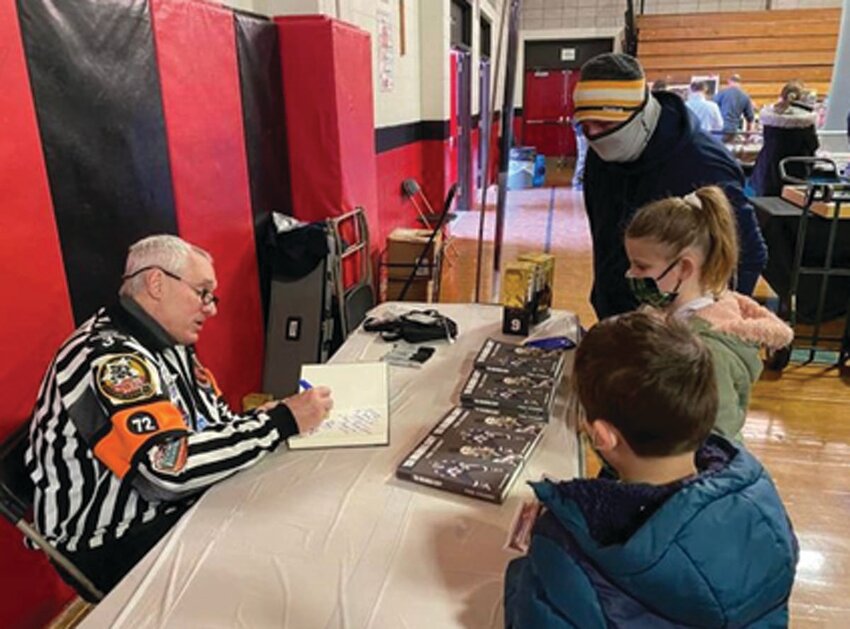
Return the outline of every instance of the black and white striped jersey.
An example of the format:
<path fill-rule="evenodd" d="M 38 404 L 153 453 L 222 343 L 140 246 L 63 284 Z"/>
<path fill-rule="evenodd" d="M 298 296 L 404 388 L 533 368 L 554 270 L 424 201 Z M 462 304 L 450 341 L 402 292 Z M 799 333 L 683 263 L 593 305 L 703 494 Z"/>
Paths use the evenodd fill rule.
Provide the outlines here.
<path fill-rule="evenodd" d="M 25 458 L 35 486 L 34 512 L 37 527 L 49 541 L 70 552 L 96 548 L 124 535 L 132 527 L 188 506 L 203 489 L 256 462 L 289 436 L 297 433 L 297 426 L 289 409 L 281 404 L 267 412 L 236 414 L 227 406 L 211 373 L 200 364 L 192 347 L 176 345 L 166 332 L 132 300 L 123 297 L 118 305 L 102 309 L 82 325 L 61 345 L 41 384 L 30 428 L 30 445 Z"/>

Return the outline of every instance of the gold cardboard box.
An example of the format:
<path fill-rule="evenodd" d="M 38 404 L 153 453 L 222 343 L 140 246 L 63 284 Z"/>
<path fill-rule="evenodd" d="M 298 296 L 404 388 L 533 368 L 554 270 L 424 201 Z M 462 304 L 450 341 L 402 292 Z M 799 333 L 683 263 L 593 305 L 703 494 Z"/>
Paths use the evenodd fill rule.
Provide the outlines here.
<path fill-rule="evenodd" d="M 538 267 L 533 263 L 516 261 L 506 265 L 503 274 L 501 289 L 501 302 L 505 307 L 514 308 L 526 308 L 532 303 L 535 289 L 535 279 Z"/>
<path fill-rule="evenodd" d="M 555 259 L 554 255 L 542 252 L 530 252 L 518 256 L 518 260 L 532 263 L 537 266 L 537 279 L 535 289 L 539 299 L 537 306 L 538 311 L 549 309 L 552 304 L 552 298 L 554 283 L 554 279 Z"/>

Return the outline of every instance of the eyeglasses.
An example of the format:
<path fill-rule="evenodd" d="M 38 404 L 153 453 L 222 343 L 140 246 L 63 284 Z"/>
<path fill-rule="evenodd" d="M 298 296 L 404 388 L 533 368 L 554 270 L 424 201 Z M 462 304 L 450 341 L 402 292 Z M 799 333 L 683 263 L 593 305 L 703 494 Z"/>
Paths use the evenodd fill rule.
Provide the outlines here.
<path fill-rule="evenodd" d="M 199 298 L 201 302 L 204 306 L 214 305 L 217 306 L 220 302 L 220 298 L 207 288 L 198 288 L 190 283 L 180 276 L 157 265 L 150 265 L 141 268 L 130 274 L 122 276 L 122 280 L 127 280 L 147 270 L 156 269 L 160 270 L 164 275 L 181 282 L 188 286 Z"/>

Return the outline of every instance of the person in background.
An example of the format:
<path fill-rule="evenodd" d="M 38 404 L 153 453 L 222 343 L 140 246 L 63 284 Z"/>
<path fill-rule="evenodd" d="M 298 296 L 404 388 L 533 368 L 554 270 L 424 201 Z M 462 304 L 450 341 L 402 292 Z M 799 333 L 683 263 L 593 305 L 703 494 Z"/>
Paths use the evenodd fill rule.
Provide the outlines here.
<path fill-rule="evenodd" d="M 638 301 L 685 322 L 699 335 L 712 354 L 719 399 L 714 431 L 730 439 L 741 439 L 752 387 L 763 371 L 759 347 L 777 350 L 789 346 L 793 338 L 793 330 L 774 314 L 751 299 L 728 289 L 737 265 L 738 248 L 733 213 L 723 192 L 718 187 L 704 187 L 682 198 L 672 197 L 649 204 L 636 212 L 625 232 L 625 248 L 629 259 L 628 282 Z"/>
<path fill-rule="evenodd" d="M 712 101 L 706 98 L 707 88 L 705 83 L 701 81 L 694 81 L 690 85 L 688 98 L 686 104 L 689 110 L 696 116 L 702 130 L 709 134 L 717 131 L 721 131 L 723 127 L 723 119 L 718 105 Z"/>
<path fill-rule="evenodd" d="M 741 86 L 741 76 L 733 73 L 727 80 L 727 86 L 714 96 L 714 101 L 719 107 L 724 120 L 723 131 L 724 135 L 723 142 L 728 143 L 734 141 L 734 136 L 741 128 L 742 116 L 746 123 L 745 131 L 750 131 L 754 120 L 754 113 L 751 99 Z"/>
<path fill-rule="evenodd" d="M 776 103 L 763 107 L 759 115 L 764 137 L 764 144 L 756 159 L 750 183 L 757 196 L 780 196 L 784 184 L 779 169 L 779 164 L 785 157 L 813 157 L 819 147 L 816 128 L 817 116 L 809 99 L 804 85 L 801 81 L 791 80 L 784 86 Z M 786 170 L 788 174 L 800 178 L 805 178 L 807 171 L 802 164 L 789 164 Z"/>
<path fill-rule="evenodd" d="M 584 200 L 589 219 L 593 244 L 594 276 L 591 301 L 599 319 L 636 308 L 637 302 L 628 287 L 625 276 L 628 260 L 623 245 L 623 230 L 634 212 L 646 203 L 673 195 L 683 196 L 702 186 L 717 185 L 722 187 L 735 209 L 740 242 L 737 290 L 750 295 L 767 258 L 767 250 L 752 206 L 743 193 L 744 176 L 739 165 L 720 142 L 701 131 L 682 100 L 670 92 L 649 93 L 643 71 L 637 59 L 621 53 L 605 53 L 589 60 L 583 67 L 574 95 L 575 108 L 574 119 L 580 123 L 589 143 L 584 180 Z"/>
<path fill-rule="evenodd" d="M 652 84 L 651 90 L 654 94 L 654 92 L 660 92 L 668 90 L 668 82 L 664 79 L 656 79 Z"/>
<path fill-rule="evenodd" d="M 62 344 L 43 378 L 31 423 L 26 462 L 35 487 L 34 514 L 38 530 L 59 549 L 104 593 L 109 592 L 179 519 L 206 488 L 255 463 L 289 436 L 312 430 L 326 417 L 332 404 L 329 389 L 320 386 L 283 400 L 273 401 L 249 413 L 237 414 L 229 408 L 211 372 L 201 364 L 194 347 L 207 320 L 218 312 L 217 283 L 211 255 L 171 234 L 144 238 L 130 247 L 117 302 L 96 312 Z"/>
<path fill-rule="evenodd" d="M 745 449 L 711 432 L 718 405 L 711 351 L 680 321 L 663 319 L 640 311 L 603 320 L 589 331 L 577 349 L 573 383 L 586 418 L 582 428 L 616 476 L 562 481 L 545 480 L 531 484 L 540 503 L 527 554 L 510 562 L 505 575 L 505 627 L 509 629 L 603 629 L 645 627 L 787 627 L 788 607 L 799 551 L 791 523 L 768 471 Z"/>

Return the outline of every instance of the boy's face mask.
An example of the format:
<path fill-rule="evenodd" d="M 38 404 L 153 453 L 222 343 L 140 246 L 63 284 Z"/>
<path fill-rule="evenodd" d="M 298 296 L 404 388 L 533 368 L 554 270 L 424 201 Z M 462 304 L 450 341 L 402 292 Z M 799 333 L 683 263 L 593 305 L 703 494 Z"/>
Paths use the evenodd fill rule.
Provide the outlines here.
<path fill-rule="evenodd" d="M 659 288 L 658 284 L 679 262 L 681 258 L 676 258 L 657 278 L 647 277 L 635 277 L 627 276 L 627 281 L 632 292 L 639 303 L 649 305 L 656 308 L 664 308 L 673 303 L 678 296 L 678 291 L 682 282 L 681 278 L 677 283 L 675 287 L 672 291 L 665 291 Z"/>
<path fill-rule="evenodd" d="M 661 111 L 661 105 L 649 94 L 645 106 L 628 121 L 610 130 L 593 137 L 587 137 L 590 145 L 600 158 L 607 162 L 631 162 L 637 160 L 643 152 L 656 128 Z"/>

